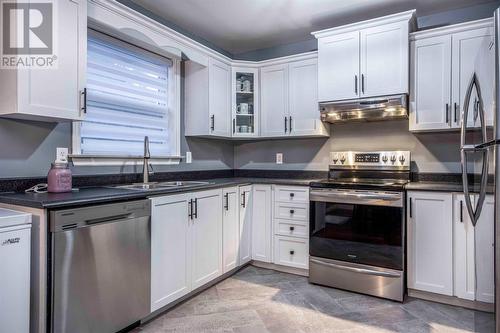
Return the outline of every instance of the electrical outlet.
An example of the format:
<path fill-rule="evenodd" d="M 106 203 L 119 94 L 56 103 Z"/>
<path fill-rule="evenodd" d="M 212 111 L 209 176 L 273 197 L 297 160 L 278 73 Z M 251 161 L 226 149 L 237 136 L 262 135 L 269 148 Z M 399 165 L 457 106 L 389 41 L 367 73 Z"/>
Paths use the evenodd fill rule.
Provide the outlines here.
<path fill-rule="evenodd" d="M 276 164 L 283 164 L 283 153 L 276 153 Z"/>
<path fill-rule="evenodd" d="M 192 154 L 189 150 L 187 153 L 186 151 L 186 163 L 192 163 Z"/>
<path fill-rule="evenodd" d="M 64 163 L 67 163 L 68 159 L 68 148 L 63 148 L 60 147 L 56 148 L 56 161 Z"/>

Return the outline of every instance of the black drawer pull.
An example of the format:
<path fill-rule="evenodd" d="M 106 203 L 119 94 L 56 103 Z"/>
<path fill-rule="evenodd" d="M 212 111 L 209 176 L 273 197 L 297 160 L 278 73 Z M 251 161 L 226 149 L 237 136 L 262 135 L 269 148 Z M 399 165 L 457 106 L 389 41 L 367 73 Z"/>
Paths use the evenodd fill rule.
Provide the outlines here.
<path fill-rule="evenodd" d="M 294 255 L 294 250 L 291 250 L 290 253 L 290 255 Z"/>
<path fill-rule="evenodd" d="M 294 193 L 290 193 L 290 197 L 293 198 L 295 194 Z"/>
<path fill-rule="evenodd" d="M 296 212 L 293 210 L 294 209 L 290 210 L 290 214 L 294 214 Z"/>
<path fill-rule="evenodd" d="M 290 226 L 290 231 L 294 231 L 294 227 L 292 226 Z"/>

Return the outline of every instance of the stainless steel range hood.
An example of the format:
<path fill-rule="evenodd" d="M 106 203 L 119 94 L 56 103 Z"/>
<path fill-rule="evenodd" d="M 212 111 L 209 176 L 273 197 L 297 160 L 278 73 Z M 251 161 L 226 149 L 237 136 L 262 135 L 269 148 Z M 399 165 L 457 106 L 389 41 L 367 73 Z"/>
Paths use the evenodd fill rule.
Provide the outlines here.
<path fill-rule="evenodd" d="M 408 119 L 408 98 L 406 94 L 400 95 L 395 95 L 372 98 L 339 101 L 333 102 L 323 102 L 319 103 L 319 107 L 321 114 L 321 120 L 326 122 L 333 123 L 353 121 L 376 121 L 396 119 Z"/>

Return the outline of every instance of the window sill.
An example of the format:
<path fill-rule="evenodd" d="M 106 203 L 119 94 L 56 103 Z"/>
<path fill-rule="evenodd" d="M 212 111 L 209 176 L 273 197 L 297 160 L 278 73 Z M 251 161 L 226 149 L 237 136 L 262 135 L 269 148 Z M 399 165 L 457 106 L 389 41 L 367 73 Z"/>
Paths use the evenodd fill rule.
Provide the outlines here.
<path fill-rule="evenodd" d="M 122 167 L 127 166 L 143 166 L 143 156 L 111 156 L 89 155 L 69 155 L 69 156 L 74 166 L 118 166 Z M 178 165 L 183 158 L 182 156 L 169 156 L 167 157 L 151 157 L 149 161 L 151 165 Z"/>

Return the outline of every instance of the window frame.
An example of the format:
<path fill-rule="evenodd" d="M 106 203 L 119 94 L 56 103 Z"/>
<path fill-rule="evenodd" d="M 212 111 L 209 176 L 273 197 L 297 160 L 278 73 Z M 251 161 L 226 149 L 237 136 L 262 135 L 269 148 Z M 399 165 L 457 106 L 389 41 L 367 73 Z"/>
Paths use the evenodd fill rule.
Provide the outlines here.
<path fill-rule="evenodd" d="M 119 44 L 129 45 L 135 50 L 140 49 L 158 56 L 166 58 L 172 62 L 172 66 L 169 70 L 168 83 L 169 103 L 168 122 L 170 145 L 171 151 L 175 153 L 170 156 L 152 156 L 150 160 L 151 164 L 162 165 L 179 164 L 181 160 L 181 103 L 181 60 L 161 53 L 158 47 L 152 46 L 150 50 L 147 47 L 139 46 L 102 31 L 89 27 L 87 30 L 89 34 L 97 33 L 101 39 L 109 39 L 111 43 L 115 41 Z M 72 153 L 70 156 L 75 166 L 134 166 L 143 164 L 143 156 L 98 155 L 81 154 L 81 140 L 81 121 L 72 121 Z"/>

